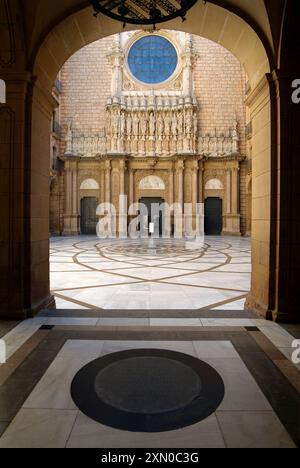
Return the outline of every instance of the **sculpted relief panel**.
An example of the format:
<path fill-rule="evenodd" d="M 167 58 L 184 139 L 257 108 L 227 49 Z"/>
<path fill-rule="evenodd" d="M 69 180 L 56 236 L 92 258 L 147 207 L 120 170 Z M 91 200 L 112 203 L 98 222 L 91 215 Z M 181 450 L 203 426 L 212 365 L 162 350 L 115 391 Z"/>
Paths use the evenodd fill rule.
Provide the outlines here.
<path fill-rule="evenodd" d="M 165 184 L 163 180 L 159 177 L 155 176 L 151 175 L 153 176 L 149 176 L 142 179 L 139 184 L 139 189 L 142 190 L 165 190 Z"/>
<path fill-rule="evenodd" d="M 138 157 L 170 157 L 178 155 L 193 155 L 213 158 L 235 156 L 239 153 L 238 121 L 234 116 L 231 128 L 216 130 L 211 133 L 203 134 L 197 117 L 198 103 L 194 93 L 193 70 L 198 55 L 194 52 L 191 35 L 183 33 L 171 37 L 163 31 L 158 34 L 148 35 L 142 32 L 127 37 L 127 41 L 123 42 L 124 35 L 117 35 L 113 49 L 108 56 L 112 69 L 112 93 L 107 102 L 106 111 L 106 126 L 96 133 L 91 131 L 85 135 L 72 129 L 71 122 L 68 126 L 66 140 L 67 153 L 87 157 L 116 155 Z M 161 43 L 165 45 L 166 49 L 174 62 L 171 70 L 163 68 L 169 63 L 162 54 Z M 153 57 L 157 56 L 157 63 L 153 63 Z"/>

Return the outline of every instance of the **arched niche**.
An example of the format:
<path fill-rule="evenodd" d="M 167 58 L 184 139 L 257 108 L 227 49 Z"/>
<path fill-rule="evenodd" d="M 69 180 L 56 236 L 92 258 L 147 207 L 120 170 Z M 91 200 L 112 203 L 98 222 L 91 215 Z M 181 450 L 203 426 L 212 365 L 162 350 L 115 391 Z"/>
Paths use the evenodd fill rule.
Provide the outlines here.
<path fill-rule="evenodd" d="M 97 181 L 93 179 L 89 178 L 91 179 L 86 179 L 81 183 L 80 190 L 99 190 L 99 185 Z"/>
<path fill-rule="evenodd" d="M 218 179 L 215 178 L 213 179 L 208 180 L 205 186 L 205 190 L 223 190 L 224 188 L 223 183 Z"/>

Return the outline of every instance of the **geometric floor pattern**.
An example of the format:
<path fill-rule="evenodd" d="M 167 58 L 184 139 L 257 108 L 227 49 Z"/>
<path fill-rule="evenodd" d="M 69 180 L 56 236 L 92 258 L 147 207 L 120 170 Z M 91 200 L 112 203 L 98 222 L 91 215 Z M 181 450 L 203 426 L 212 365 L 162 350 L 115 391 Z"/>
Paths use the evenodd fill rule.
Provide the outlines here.
<path fill-rule="evenodd" d="M 0 448 L 81 448 L 205 448 L 259 448 L 292 448 L 300 444 L 299 415 L 300 408 L 299 381 L 296 374 L 291 379 L 292 365 L 264 336 L 260 331 L 243 327 L 216 329 L 172 330 L 162 327 L 152 330 L 132 327 L 117 331 L 113 328 L 97 327 L 55 326 L 51 328 L 40 328 L 33 335 L 0 370 L 0 437 Z M 78 371 L 94 360 L 114 353 L 144 348 L 179 352 L 202 361 L 213 368 L 221 377 L 225 386 L 225 397 L 213 413 L 204 420 L 185 428 L 157 433 L 130 432 L 110 427 L 87 416 L 77 408 L 71 396 L 71 384 Z"/>
<path fill-rule="evenodd" d="M 178 309 L 197 310 L 201 309 L 242 310 L 250 287 L 251 265 L 251 244 L 249 238 L 222 237 L 212 237 L 205 238 L 205 244 L 200 246 L 177 240 L 155 240 L 153 244 L 147 240 L 142 241 L 128 240 L 100 240 L 94 237 L 62 238 L 52 238 L 51 243 L 50 269 L 51 275 L 51 289 L 56 298 L 57 308 L 64 309 L 104 309 L 109 310 L 126 309 L 135 310 Z"/>
<path fill-rule="evenodd" d="M 90 237 L 51 239 L 51 288 L 56 297 L 58 310 L 44 310 L 36 317 L 19 323 L 0 320 L 0 338 L 5 345 L 7 362 L 0 366 L 0 448 L 144 448 L 300 448 L 300 365 L 294 362 L 294 341 L 300 338 L 300 326 L 291 324 L 283 326 L 262 319 L 252 312 L 243 310 L 244 302 L 250 287 L 250 240 L 245 238 L 207 237 L 202 247 L 179 241 L 105 241 Z M 84 367 L 96 360 L 111 360 L 115 353 L 136 353 L 139 350 L 156 350 L 164 355 L 171 352 L 180 353 L 211 367 L 223 380 L 224 397 L 206 418 L 189 426 L 157 433 L 131 432 L 94 419 L 79 409 L 72 398 L 71 387 L 75 377 Z M 119 370 L 112 378 L 128 387 L 130 383 Z M 182 396 L 179 384 L 172 394 Z M 129 395 L 126 405 L 135 403 Z M 177 386 L 176 377 L 171 385 Z M 103 384 L 97 380 L 98 389 Z"/>

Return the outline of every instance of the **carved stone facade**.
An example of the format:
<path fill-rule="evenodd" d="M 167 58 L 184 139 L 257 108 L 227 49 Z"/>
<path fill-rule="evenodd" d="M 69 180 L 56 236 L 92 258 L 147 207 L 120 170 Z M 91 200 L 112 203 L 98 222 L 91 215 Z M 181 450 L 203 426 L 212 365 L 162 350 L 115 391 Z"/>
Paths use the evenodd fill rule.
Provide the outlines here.
<path fill-rule="evenodd" d="M 196 64 L 203 58 L 195 45 L 199 39 L 184 33 L 161 31 L 155 34 L 165 38 L 172 43 L 178 53 L 178 62 L 176 70 L 166 82 L 151 85 L 143 83 L 132 75 L 127 58 L 131 47 L 140 39 L 150 34 L 145 32 L 125 33 L 113 37 L 110 50 L 105 56 L 109 67 L 110 92 L 103 107 L 103 125 L 93 124 L 93 128 L 77 124 L 75 115 L 64 111 L 67 106 L 62 97 L 62 131 L 60 158 L 65 169 L 57 176 L 64 180 L 60 184 L 64 201 L 64 210 L 60 227 L 52 231 L 69 235 L 79 234 L 82 227 L 81 199 L 94 198 L 96 203 L 113 203 L 119 213 L 119 194 L 127 194 L 129 204 L 136 203 L 142 198 L 159 198 L 170 204 L 192 203 L 195 210 L 197 204 L 211 198 L 222 199 L 223 221 L 223 234 L 240 235 L 249 232 L 249 224 L 241 210 L 243 204 L 241 188 L 245 182 L 246 175 L 245 168 L 246 151 L 243 106 L 243 95 L 236 98 L 241 100 L 238 110 L 233 106 L 230 119 L 227 112 L 224 126 L 204 125 L 202 102 L 205 91 L 197 86 L 197 76 L 201 72 Z M 245 83 L 245 75 L 242 70 L 238 76 L 233 65 L 232 81 Z M 68 82 L 63 82 L 63 89 L 68 86 Z"/>

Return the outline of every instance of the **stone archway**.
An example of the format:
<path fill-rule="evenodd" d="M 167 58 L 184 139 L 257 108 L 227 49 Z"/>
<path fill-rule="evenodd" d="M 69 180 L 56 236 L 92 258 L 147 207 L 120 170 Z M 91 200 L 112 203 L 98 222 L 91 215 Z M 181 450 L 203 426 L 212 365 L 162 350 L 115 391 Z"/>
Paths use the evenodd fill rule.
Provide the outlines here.
<path fill-rule="evenodd" d="M 270 274 L 271 240 L 272 225 L 270 219 L 272 187 L 271 178 L 272 153 L 271 146 L 272 138 L 276 137 L 276 128 L 272 127 L 276 111 L 276 98 L 274 94 L 275 85 L 269 73 L 274 66 L 267 39 L 263 33 L 260 38 L 256 31 L 261 30 L 258 25 L 255 31 L 250 25 L 252 21 L 246 21 L 236 14 L 213 3 L 203 4 L 198 2 L 184 25 L 175 21 L 166 26 L 170 29 L 180 29 L 209 39 L 219 43 L 232 52 L 244 66 L 247 72 L 251 89 L 247 102 L 253 126 L 253 251 L 253 263 L 252 290 L 247 304 L 266 315 L 270 308 L 270 298 L 273 279 Z M 57 22 L 55 26 L 42 33 L 39 46 L 35 48 L 31 58 L 32 72 L 35 79 L 30 86 L 30 92 L 27 98 L 28 114 L 30 116 L 28 141 L 30 141 L 30 164 L 31 176 L 29 182 L 29 190 L 32 196 L 31 222 L 34 226 L 34 238 L 28 238 L 32 249 L 30 255 L 30 281 L 32 293 L 29 300 L 28 312 L 33 311 L 45 302 L 46 291 L 49 291 L 48 272 L 48 223 L 47 210 L 43 209 L 43 216 L 39 218 L 40 205 L 47 196 L 49 190 L 48 181 L 48 161 L 49 157 L 47 142 L 53 109 L 56 104 L 53 100 L 51 94 L 52 85 L 61 66 L 72 54 L 82 47 L 98 39 L 120 31 L 121 25 L 109 20 L 93 19 L 89 7 L 67 15 L 63 21 Z M 43 246 L 43 255 L 33 255 L 39 244 Z M 39 276 L 35 274 L 39 265 Z M 268 188 L 264 190 L 259 187 Z"/>

